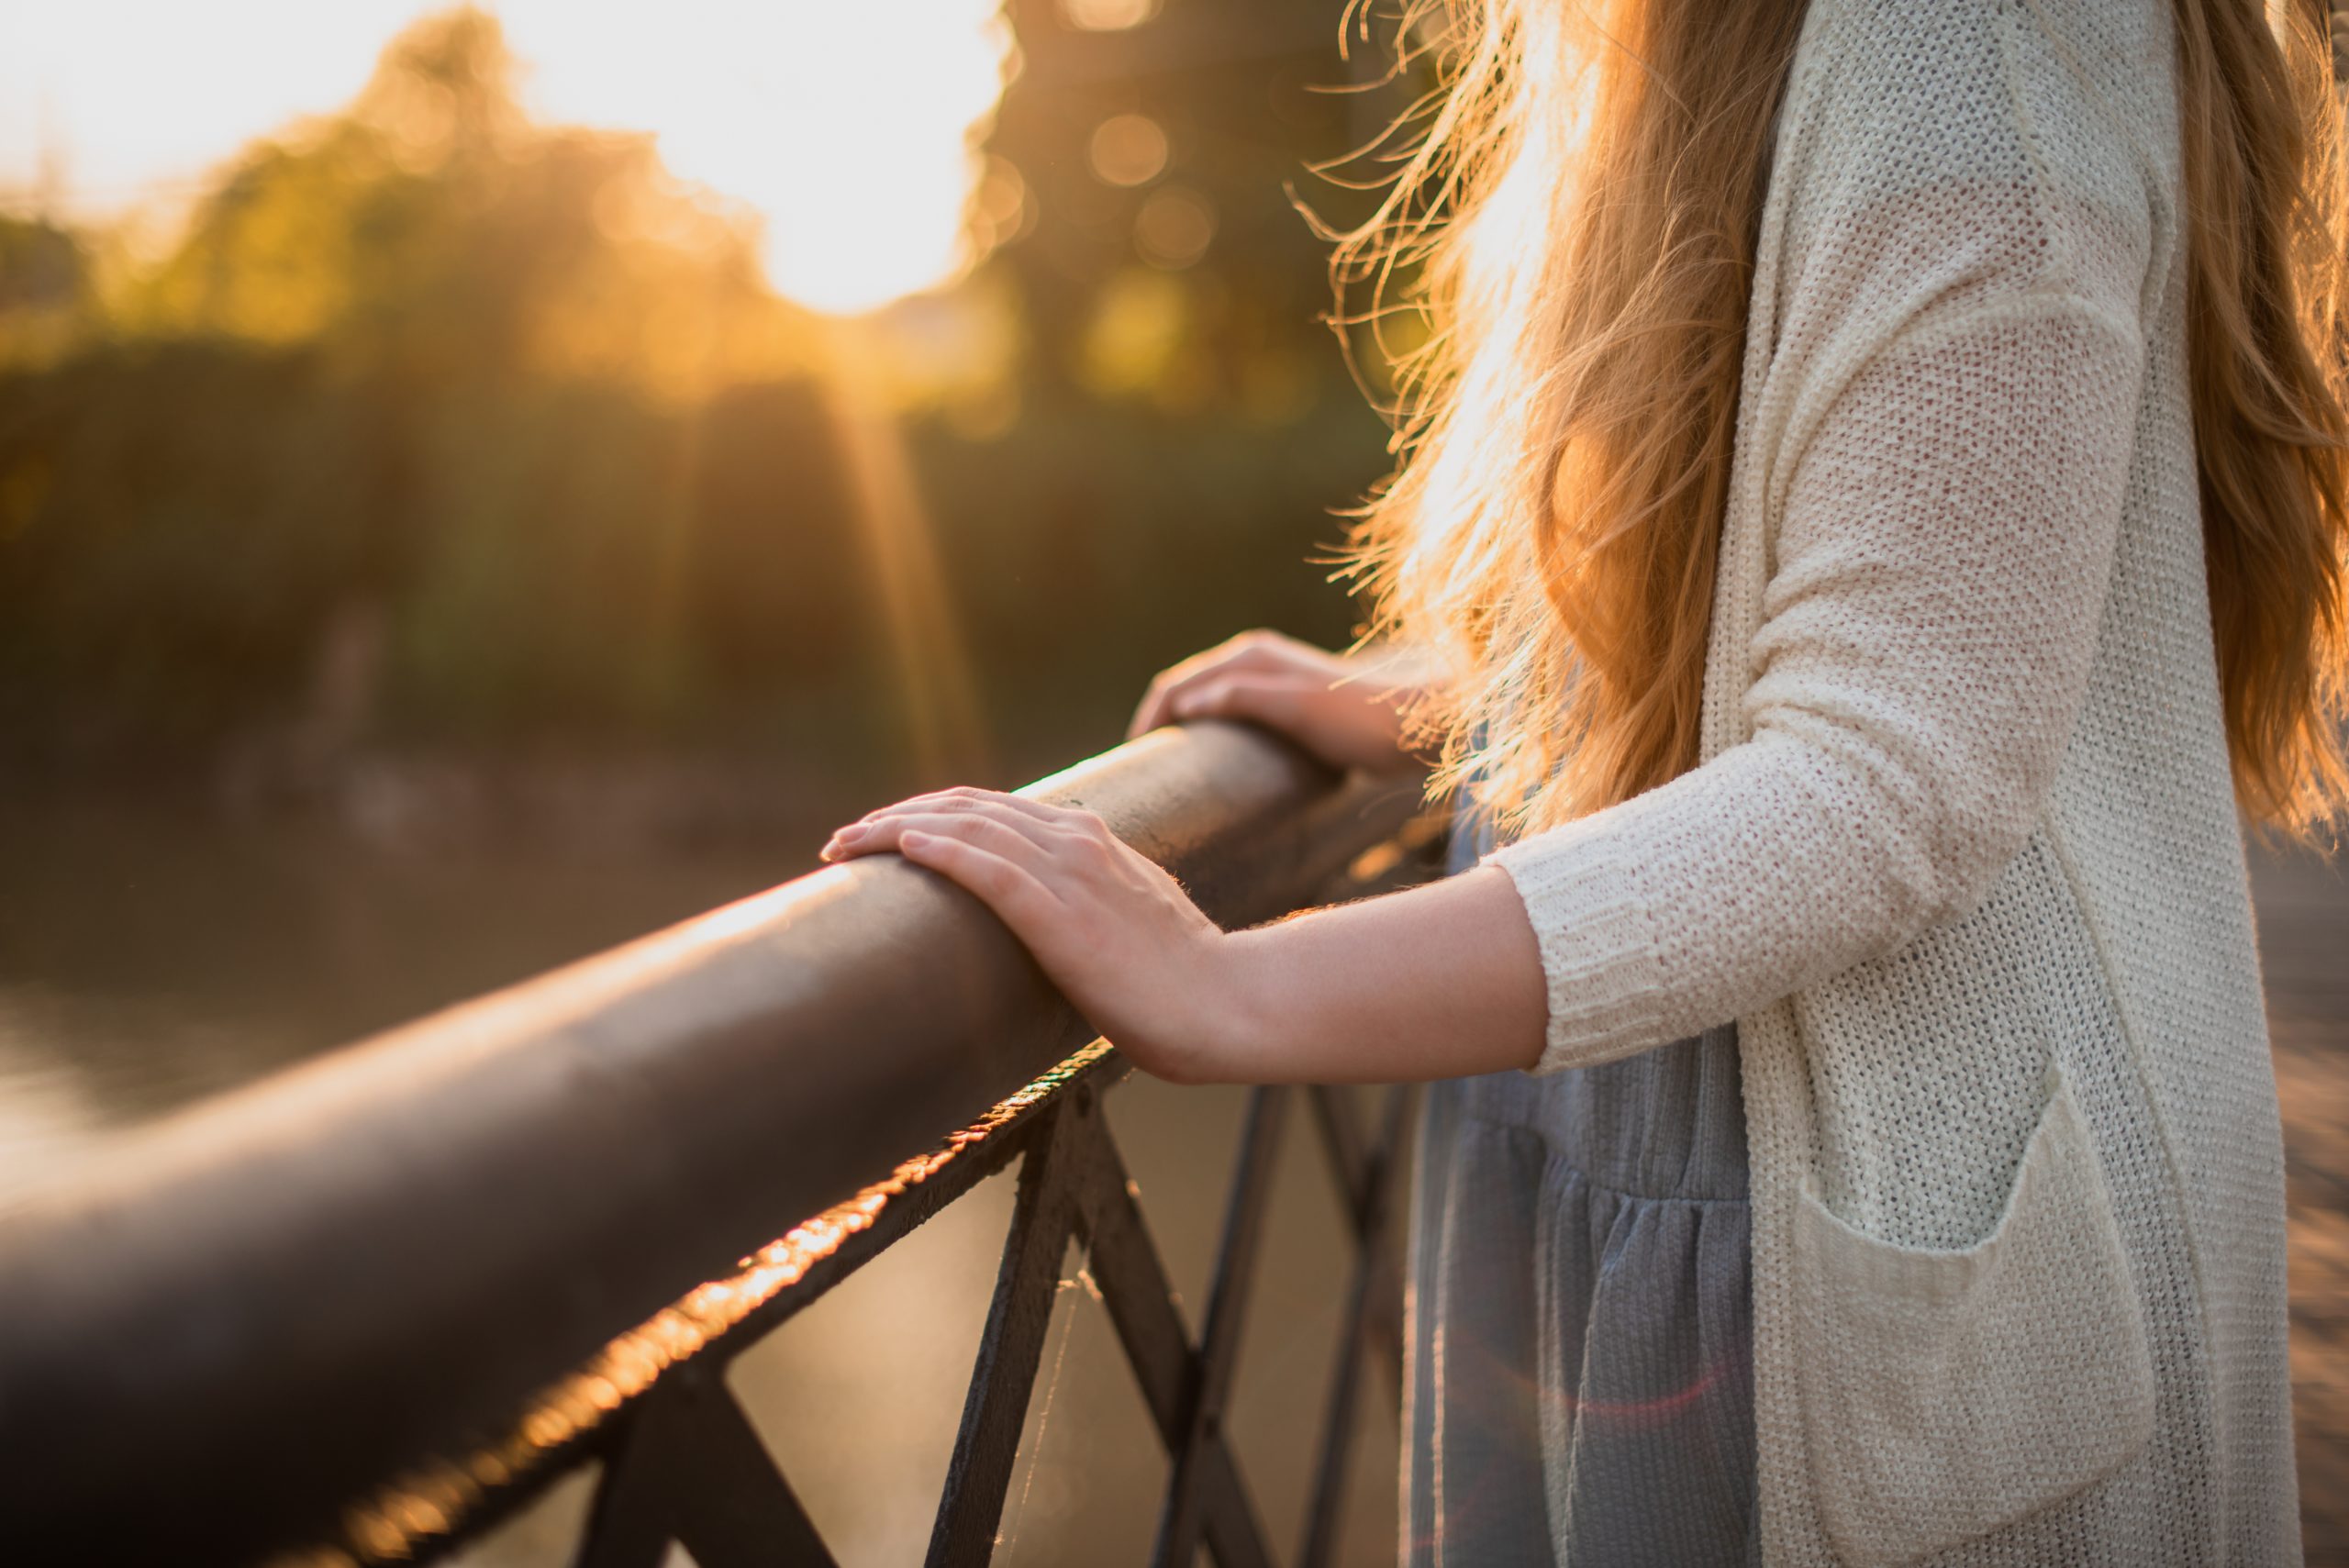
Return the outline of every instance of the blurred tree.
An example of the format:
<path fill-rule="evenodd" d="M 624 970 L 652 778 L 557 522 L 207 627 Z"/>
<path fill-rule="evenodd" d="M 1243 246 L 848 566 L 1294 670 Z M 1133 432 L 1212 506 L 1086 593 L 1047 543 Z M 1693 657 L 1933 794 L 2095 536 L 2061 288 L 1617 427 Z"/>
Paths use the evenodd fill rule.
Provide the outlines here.
<path fill-rule="evenodd" d="M 816 504 L 788 520 L 801 537 L 846 527 L 813 394 L 787 391 L 807 362 L 808 319 L 764 286 L 753 224 L 666 176 L 647 137 L 532 127 L 515 105 L 511 61 L 495 20 L 462 8 L 419 23 L 394 42 L 351 109 L 250 147 L 224 169 L 170 251 L 112 300 L 106 345 L 51 375 L 0 383 L 0 694 L 29 734 L 170 745 L 230 734 L 299 703 L 354 615 L 392 623 L 365 682 L 396 726 L 485 733 L 674 717 L 696 691 L 696 585 L 740 598 L 736 570 L 694 568 L 702 404 L 769 384 L 761 456 Z M 83 308 L 88 289 L 72 237 L 19 220 L 0 230 L 0 328 L 19 363 L 47 319 Z M 838 639 L 836 591 L 800 605 Z M 740 643 L 740 606 L 707 623 Z M 775 583 L 766 607 L 784 610 L 791 588 Z M 743 550 L 742 528 L 706 530 Z"/>
<path fill-rule="evenodd" d="M 432 383 L 567 374 L 621 380 L 676 397 L 698 397 L 744 379 L 804 371 L 807 320 L 763 283 L 755 224 L 665 174 L 649 135 L 534 127 L 514 99 L 512 61 L 495 19 L 466 7 L 425 19 L 393 42 L 350 110 L 250 147 L 225 170 L 169 256 L 126 295 L 119 311 L 125 329 L 144 336 L 224 336 L 262 344 L 320 346 L 339 371 Z"/>
<path fill-rule="evenodd" d="M 0 368 L 36 367 L 55 361 L 82 343 L 94 319 L 96 305 L 93 261 L 80 237 L 43 217 L 0 215 Z"/>
<path fill-rule="evenodd" d="M 1328 304 L 1324 248 L 1293 206 L 1292 190 L 1343 203 L 1348 194 L 1314 180 L 1310 166 L 1344 157 L 1363 130 L 1366 100 L 1340 91 L 1360 73 L 1339 51 L 1340 6 L 1269 8 L 1249 0 L 1181 0 L 1170 6 L 1007 0 L 1023 49 L 1024 71 L 1006 94 L 990 147 L 1018 172 L 1036 215 L 999 263 L 1017 277 L 1037 348 L 1030 362 L 1046 393 L 1139 396 L 1174 409 L 1219 408 L 1276 423 L 1299 417 L 1319 399 L 1353 397 L 1320 317 Z"/>
<path fill-rule="evenodd" d="M 160 258 L 100 275 L 91 239 L 23 218 L 0 233 L 0 756 L 210 755 L 267 744 L 305 756 L 356 744 L 661 743 L 817 751 L 829 769 L 907 775 L 865 491 L 834 448 L 845 355 L 858 388 L 939 387 L 906 405 L 902 443 L 966 645 L 955 651 L 1016 771 L 1106 739 L 1152 667 L 1244 623 L 1342 638 L 1348 607 L 1311 558 L 1339 532 L 1328 513 L 1376 474 L 1383 439 L 1319 323 L 1323 253 L 1285 194 L 1309 159 L 1341 151 L 1360 111 L 1308 87 L 1342 78 L 1332 16 L 1309 25 L 1233 0 L 1010 5 L 1028 64 L 997 118 L 969 220 L 997 256 L 951 297 L 909 301 L 870 322 L 819 324 L 766 286 L 752 220 L 665 172 L 648 137 L 534 124 L 516 105 L 512 62 L 495 20 L 468 8 L 425 19 L 395 40 L 350 106 L 252 144 L 222 167 Z"/>

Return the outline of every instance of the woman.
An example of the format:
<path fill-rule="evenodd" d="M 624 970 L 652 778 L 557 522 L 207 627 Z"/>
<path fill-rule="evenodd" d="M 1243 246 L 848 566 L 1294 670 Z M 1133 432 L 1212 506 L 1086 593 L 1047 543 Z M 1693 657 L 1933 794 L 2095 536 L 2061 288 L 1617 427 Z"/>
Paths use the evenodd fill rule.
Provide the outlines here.
<path fill-rule="evenodd" d="M 2237 814 L 2310 834 L 2343 803 L 2344 437 L 2338 328 L 2343 195 L 2321 9 L 2249 0 L 1466 0 L 1422 23 L 1452 80 L 1401 192 L 1340 258 L 1352 273 L 1423 256 L 1435 345 L 1416 367 L 1397 476 L 1367 511 L 1360 558 L 1381 638 L 1435 673 L 1245 638 L 1162 676 L 1136 723 L 1225 716 L 1270 724 L 1339 764 L 1386 766 L 1424 735 L 1503 847 L 1439 884 L 1228 935 L 1086 815 L 971 790 L 908 800 L 841 830 L 829 856 L 896 851 L 985 899 L 1093 1022 L 1147 1070 L 1186 1083 L 1434 1079 L 1416 1218 L 1406 1555 L 1425 1562 L 2279 1563 L 2299 1560 L 2286 1360 L 2280 1142 Z"/>

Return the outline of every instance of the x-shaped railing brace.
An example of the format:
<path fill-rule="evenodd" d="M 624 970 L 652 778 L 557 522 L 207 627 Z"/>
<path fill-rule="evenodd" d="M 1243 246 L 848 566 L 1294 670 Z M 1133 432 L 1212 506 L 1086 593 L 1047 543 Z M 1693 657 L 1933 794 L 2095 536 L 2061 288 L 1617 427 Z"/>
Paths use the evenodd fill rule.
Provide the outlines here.
<path fill-rule="evenodd" d="M 1078 1240 L 1173 1465 L 1152 1558 L 1156 1568 L 1187 1568 L 1203 1541 L 1221 1568 L 1273 1568 L 1263 1529 L 1226 1438 L 1223 1420 L 1291 1090 L 1264 1087 L 1252 1091 L 1198 1343 L 1191 1341 L 1101 1110 L 1101 1095 L 1124 1072 L 1113 1057 L 1079 1075 L 1023 1127 L 923 1207 L 930 1213 L 1016 1154 L 1024 1156 L 1013 1216 L 926 1561 L 929 1568 L 978 1568 L 992 1555 L 1069 1242 Z M 760 1568 L 778 1562 L 829 1568 L 834 1560 L 723 1380 L 723 1365 L 739 1345 L 674 1369 L 627 1416 L 606 1456 L 604 1476 L 579 1559 L 580 1568 L 657 1568 L 672 1539 L 684 1544 L 701 1568 Z M 1341 1092 L 1307 1089 L 1357 1250 L 1325 1413 L 1299 1568 L 1322 1568 L 1331 1554 L 1366 1350 L 1399 1372 L 1400 1293 L 1390 1236 L 1395 1181 L 1410 1096 L 1408 1088 L 1386 1089 L 1375 1140 L 1367 1138 Z M 835 1265 L 846 1273 L 892 1238 L 881 1238 Z"/>

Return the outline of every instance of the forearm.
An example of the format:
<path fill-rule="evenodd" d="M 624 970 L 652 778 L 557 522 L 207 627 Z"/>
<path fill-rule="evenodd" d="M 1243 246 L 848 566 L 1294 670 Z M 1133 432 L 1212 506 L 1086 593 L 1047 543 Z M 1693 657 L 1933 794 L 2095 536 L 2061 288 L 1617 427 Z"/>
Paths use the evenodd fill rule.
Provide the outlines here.
<path fill-rule="evenodd" d="M 1205 1038 L 1182 1076 L 1208 1082 L 1405 1082 L 1453 1077 L 1530 1066 L 1541 1054 L 1547 1005 L 1540 953 L 1525 909 L 1506 873 L 1485 866 L 1419 889 L 1311 912 L 1229 938 L 1235 995 L 1229 999 L 1231 1027 Z"/>
<path fill-rule="evenodd" d="M 1000 917 L 1081 1013 L 1143 1070 L 1180 1082 L 1388 1082 L 1448 1077 L 1530 1065 L 1542 1050 L 1547 1002 L 1540 954 L 1523 904 L 1504 872 L 1485 867 L 1421 889 L 1313 912 L 1268 928 L 1231 934 L 1219 930 L 1165 871 L 1118 839 L 1094 813 L 966 787 L 903 801 L 841 828 L 822 851 L 828 862 L 891 851 L 956 882 Z"/>

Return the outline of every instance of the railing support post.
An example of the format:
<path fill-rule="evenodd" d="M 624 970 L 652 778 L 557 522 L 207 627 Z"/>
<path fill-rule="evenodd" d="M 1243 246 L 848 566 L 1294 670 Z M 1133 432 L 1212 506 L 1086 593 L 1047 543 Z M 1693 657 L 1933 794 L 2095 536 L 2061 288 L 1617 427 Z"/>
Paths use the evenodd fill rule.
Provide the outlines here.
<path fill-rule="evenodd" d="M 1233 1177 L 1202 1331 L 1197 1384 L 1182 1447 L 1177 1451 L 1152 1560 L 1155 1568 L 1190 1568 L 1200 1539 L 1201 1453 L 1210 1443 L 1221 1448 L 1223 1410 L 1237 1360 L 1246 1306 L 1288 1099 L 1286 1089 L 1260 1087 L 1251 1093 L 1239 1162 Z"/>
<path fill-rule="evenodd" d="M 1057 1293 L 1061 1265 L 1073 1235 L 1074 1209 L 1063 1167 L 1069 1162 L 1074 1121 L 1093 1110 L 1095 1097 L 1089 1085 L 1080 1085 L 1071 1102 L 1055 1106 L 1033 1135 L 1021 1163 L 1015 1209 L 928 1553 L 928 1568 L 980 1568 L 991 1558 L 1029 1403 Z"/>

